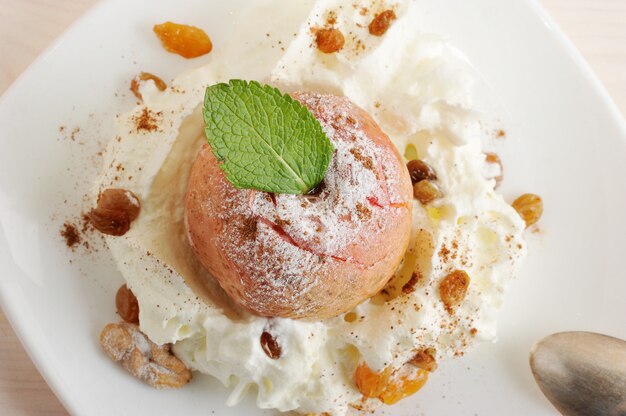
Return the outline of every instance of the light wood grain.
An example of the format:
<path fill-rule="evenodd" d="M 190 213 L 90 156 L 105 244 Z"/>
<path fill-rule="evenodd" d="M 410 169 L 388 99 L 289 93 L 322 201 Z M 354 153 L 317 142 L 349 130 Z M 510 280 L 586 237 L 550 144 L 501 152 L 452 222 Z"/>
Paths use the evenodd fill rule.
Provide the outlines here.
<path fill-rule="evenodd" d="M 626 114 L 626 0 L 543 0 L 542 2 L 590 63 L 624 114 Z M 98 0 L 0 0 L 0 95 L 27 66 L 41 52 L 74 20 Z M 52 393 L 28 357 L 3 314 L 0 313 L 0 332 L 2 339 L 0 346 L 0 415 L 63 415 L 67 413 Z"/>

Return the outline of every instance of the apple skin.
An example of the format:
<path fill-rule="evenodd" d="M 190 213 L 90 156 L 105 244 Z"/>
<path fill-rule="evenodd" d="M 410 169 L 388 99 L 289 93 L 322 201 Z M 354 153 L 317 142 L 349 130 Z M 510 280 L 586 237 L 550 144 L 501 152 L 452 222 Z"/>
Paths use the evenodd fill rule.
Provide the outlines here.
<path fill-rule="evenodd" d="M 336 183 L 313 197 L 306 195 L 274 195 L 259 191 L 238 189 L 230 185 L 208 143 L 201 148 L 191 168 L 184 204 L 186 233 L 192 248 L 199 260 L 233 300 L 252 313 L 259 316 L 317 320 L 338 316 L 379 292 L 393 275 L 405 254 L 411 231 L 412 186 L 408 172 L 396 148 L 379 126 L 366 112 L 343 97 L 304 92 L 290 94 L 307 107 L 320 122 L 337 152 L 347 150 L 354 154 L 375 154 L 378 173 L 371 175 L 375 197 L 357 192 L 345 200 L 338 191 L 348 185 Z M 335 153 L 326 176 L 343 180 L 357 175 L 356 169 L 365 169 L 354 160 L 347 166 Z M 308 221 L 307 210 L 311 212 L 310 217 L 324 224 L 326 219 L 345 221 L 341 226 L 349 235 L 337 237 L 337 230 L 321 226 L 313 232 L 302 225 Z M 359 210 L 364 215 L 336 218 L 340 209 L 356 212 L 348 203 L 354 203 L 356 198 Z M 342 243 L 332 245 L 332 240 Z M 361 138 L 355 141 L 355 133 Z M 371 157 L 368 166 L 372 170 Z"/>

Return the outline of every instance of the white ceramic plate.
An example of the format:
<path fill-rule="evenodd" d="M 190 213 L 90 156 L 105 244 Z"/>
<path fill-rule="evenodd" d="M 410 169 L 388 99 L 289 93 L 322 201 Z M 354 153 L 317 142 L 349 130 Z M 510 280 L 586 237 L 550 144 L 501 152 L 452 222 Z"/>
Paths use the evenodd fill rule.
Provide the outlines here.
<path fill-rule="evenodd" d="M 2 306 L 40 371 L 71 413 L 86 415 L 140 414 L 231 415 L 274 414 L 255 410 L 252 399 L 233 409 L 223 406 L 227 391 L 209 377 L 196 377 L 191 385 L 178 391 L 157 391 L 143 385 L 109 362 L 101 351 L 96 337 L 105 323 L 114 319 L 113 295 L 122 280 L 106 253 L 90 257 L 68 251 L 58 234 L 62 222 L 77 210 L 100 162 L 94 154 L 112 135 L 114 114 L 130 109 L 134 102 L 127 89 L 129 79 L 141 70 L 154 71 L 168 80 L 182 71 L 206 63 L 210 56 L 188 61 L 163 51 L 151 31 L 152 24 L 170 19 L 207 28 L 218 49 L 230 33 L 232 20 L 250 4 L 245 1 L 190 0 L 171 2 L 163 0 L 104 1 L 80 20 L 22 75 L 0 102 L 0 284 Z M 481 346 L 464 358 L 442 365 L 420 393 L 384 413 L 398 416 L 435 415 L 538 415 L 555 413 L 534 384 L 527 365 L 528 351 L 535 340 L 559 330 L 592 330 L 626 338 L 626 275 L 623 264 L 626 238 L 626 130 L 620 115 L 590 70 L 543 10 L 531 0 L 425 0 L 424 30 L 448 34 L 485 77 L 509 113 L 508 137 L 496 145 L 507 168 L 503 192 L 509 199 L 527 190 L 544 196 L 546 210 L 538 234 L 529 234 L 530 254 L 520 278 L 513 283 L 501 318 L 499 343 Z"/>

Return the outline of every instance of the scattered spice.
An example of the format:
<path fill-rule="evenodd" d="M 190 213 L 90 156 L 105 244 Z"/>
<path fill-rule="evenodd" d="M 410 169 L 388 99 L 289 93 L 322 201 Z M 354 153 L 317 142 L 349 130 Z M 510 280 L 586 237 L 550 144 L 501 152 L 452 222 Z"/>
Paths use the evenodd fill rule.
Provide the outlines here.
<path fill-rule="evenodd" d="M 373 161 L 369 156 L 363 155 L 361 151 L 358 148 L 354 147 L 349 149 L 350 152 L 354 157 L 357 161 L 361 162 L 366 169 L 373 171 L 376 169 L 375 165 Z"/>
<path fill-rule="evenodd" d="M 378 14 L 377 14 L 368 27 L 369 33 L 375 36 L 380 36 L 384 35 L 390 26 L 392 21 L 396 19 L 396 13 L 392 10 L 386 10 Z"/>
<path fill-rule="evenodd" d="M 147 131 L 152 132 L 156 131 L 159 127 L 158 122 L 158 118 L 163 114 L 160 112 L 155 113 L 144 106 L 140 114 L 133 116 L 133 120 L 137 131 Z"/>
<path fill-rule="evenodd" d="M 64 238 L 66 246 L 69 248 L 73 248 L 81 242 L 81 237 L 75 225 L 71 223 L 67 222 L 63 224 L 60 233 L 60 235 Z"/>

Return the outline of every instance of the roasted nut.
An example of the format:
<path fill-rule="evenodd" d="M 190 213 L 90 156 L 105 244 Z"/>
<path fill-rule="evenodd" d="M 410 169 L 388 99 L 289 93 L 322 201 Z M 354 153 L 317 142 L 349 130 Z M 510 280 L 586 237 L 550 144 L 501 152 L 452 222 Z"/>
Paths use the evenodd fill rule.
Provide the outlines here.
<path fill-rule="evenodd" d="M 440 297 L 447 311 L 451 314 L 453 313 L 455 307 L 461 304 L 465 297 L 469 286 L 470 280 L 469 276 L 464 270 L 456 270 L 445 276 L 440 284 L 439 289 Z"/>
<path fill-rule="evenodd" d="M 140 74 L 135 77 L 131 80 L 130 89 L 133 93 L 139 100 L 144 100 L 140 92 L 139 93 L 140 82 L 145 81 L 152 80 L 155 84 L 155 85 L 160 91 L 164 91 L 167 87 L 166 83 L 160 78 L 150 73 L 144 72 L 140 72 Z"/>
<path fill-rule="evenodd" d="M 489 152 L 485 154 L 485 162 L 488 168 L 487 177 L 490 179 L 495 179 L 495 188 L 499 187 L 503 179 L 503 165 L 501 160 L 496 153 Z"/>
<path fill-rule="evenodd" d="M 421 160 L 410 160 L 407 164 L 407 168 L 413 185 L 414 185 L 423 180 L 436 180 L 437 176 L 434 170 L 425 162 Z"/>
<path fill-rule="evenodd" d="M 129 191 L 121 189 L 106 189 L 100 196 L 98 200 L 97 207 L 89 212 L 87 216 L 94 227 L 99 231 L 105 234 L 116 236 L 123 236 L 130 228 L 131 222 L 135 220 L 139 214 L 140 210 L 140 202 L 136 195 Z"/>
<path fill-rule="evenodd" d="M 381 36 L 385 34 L 392 22 L 392 21 L 396 19 L 396 13 L 392 10 L 386 10 L 375 16 L 375 17 L 369 25 L 368 28 L 370 34 L 377 36 Z"/>
<path fill-rule="evenodd" d="M 415 198 L 425 205 L 437 199 L 443 197 L 441 192 L 435 183 L 429 180 L 423 180 L 413 185 L 413 194 Z"/>
<path fill-rule="evenodd" d="M 107 324 L 100 335 L 100 343 L 107 355 L 115 362 L 120 362 L 125 369 L 137 378 L 156 388 L 178 388 L 190 381 L 192 374 L 182 361 L 173 355 L 169 344 L 159 346 L 154 343 L 144 334 L 140 331 L 137 325 L 122 322 Z"/>
<path fill-rule="evenodd" d="M 260 341 L 263 350 L 268 357 L 272 359 L 277 359 L 281 357 L 282 350 L 276 339 L 273 336 L 273 335 L 266 331 L 261 334 Z"/>
<path fill-rule="evenodd" d="M 212 43 L 208 35 L 202 29 L 192 26 L 170 22 L 166 22 L 154 26 L 153 30 L 161 42 L 163 47 L 168 51 L 182 56 L 186 58 L 194 58 L 211 52 L 212 48 Z"/>
<path fill-rule="evenodd" d="M 438 366 L 435 358 L 436 352 L 434 348 L 425 348 L 417 353 L 415 357 L 409 363 L 428 372 L 434 372 Z"/>
<path fill-rule="evenodd" d="M 534 224 L 539 220 L 543 213 L 543 203 L 541 198 L 537 195 L 528 193 L 522 195 L 515 200 L 512 205 L 513 207 L 525 222 L 527 227 L 528 227 Z"/>
<path fill-rule="evenodd" d="M 115 300 L 117 312 L 124 321 L 135 324 L 139 323 L 139 307 L 137 299 L 130 289 L 124 284 L 118 289 Z"/>
<path fill-rule="evenodd" d="M 336 52 L 342 49 L 345 43 L 345 39 L 341 31 L 332 27 L 327 29 L 318 29 L 315 33 L 315 38 L 318 49 L 322 52 L 328 54 Z"/>

